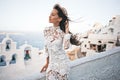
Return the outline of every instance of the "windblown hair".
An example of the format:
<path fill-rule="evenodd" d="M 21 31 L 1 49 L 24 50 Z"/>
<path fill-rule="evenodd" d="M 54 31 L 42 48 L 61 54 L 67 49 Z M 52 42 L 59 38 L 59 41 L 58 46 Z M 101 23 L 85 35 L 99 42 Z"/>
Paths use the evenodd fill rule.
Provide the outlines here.
<path fill-rule="evenodd" d="M 66 27 L 66 22 L 72 21 L 68 18 L 68 15 L 66 9 L 62 7 L 58 4 L 57 4 L 52 8 L 55 9 L 58 11 L 58 16 L 62 18 L 62 20 L 59 25 L 61 30 L 66 33 L 66 30 L 65 32 L 66 29 L 65 30 Z M 80 42 L 77 40 L 75 35 L 73 35 L 69 30 L 70 35 L 71 33 L 70 43 L 74 45 L 80 45 Z"/>

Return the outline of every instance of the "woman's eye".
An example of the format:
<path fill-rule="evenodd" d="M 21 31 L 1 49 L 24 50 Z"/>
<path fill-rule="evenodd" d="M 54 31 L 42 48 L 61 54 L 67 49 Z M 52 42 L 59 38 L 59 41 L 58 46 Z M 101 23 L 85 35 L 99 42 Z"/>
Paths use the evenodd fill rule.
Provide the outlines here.
<path fill-rule="evenodd" d="M 53 13 L 52 16 L 55 16 Z"/>

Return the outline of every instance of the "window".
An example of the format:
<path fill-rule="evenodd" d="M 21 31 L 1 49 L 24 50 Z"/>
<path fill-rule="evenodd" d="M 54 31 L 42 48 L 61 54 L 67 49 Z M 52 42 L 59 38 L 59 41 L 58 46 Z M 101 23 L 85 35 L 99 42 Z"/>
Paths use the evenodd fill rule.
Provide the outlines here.
<path fill-rule="evenodd" d="M 112 34 L 114 31 L 114 29 L 113 28 L 109 28 L 109 30 Z"/>
<path fill-rule="evenodd" d="M 12 57 L 11 62 L 10 60 L 10 64 L 15 64 L 16 62 L 16 54 L 13 54 Z"/>
<path fill-rule="evenodd" d="M 26 47 L 24 51 L 25 53 L 24 60 L 28 60 L 31 59 L 30 53 L 31 49 L 30 47 Z"/>
<path fill-rule="evenodd" d="M 9 51 L 11 47 L 11 42 L 12 41 L 8 40 L 6 42 L 6 51 Z"/>
<path fill-rule="evenodd" d="M 0 66 L 6 66 L 5 56 L 3 55 L 1 56 L 0 57 Z"/>

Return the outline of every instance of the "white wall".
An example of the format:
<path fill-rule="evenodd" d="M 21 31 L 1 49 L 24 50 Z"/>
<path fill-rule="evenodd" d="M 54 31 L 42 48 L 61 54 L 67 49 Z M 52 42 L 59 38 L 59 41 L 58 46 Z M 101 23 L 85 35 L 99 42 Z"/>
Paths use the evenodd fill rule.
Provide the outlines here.
<path fill-rule="evenodd" d="M 79 59 L 76 60 L 71 62 L 71 63 L 70 80 L 120 80 L 120 47 L 117 47 L 113 49 L 102 53 L 91 56 L 86 57 Z M 9 77 L 9 80 L 45 80 L 45 73 L 41 74 L 38 69 L 37 72 L 31 71 L 31 70 L 36 69 L 33 67 L 29 67 L 28 70 L 26 69 L 21 70 L 21 72 L 18 71 L 17 74 L 15 70 L 17 69 L 16 66 L 12 66 L 12 64 L 9 69 L 11 68 L 11 70 L 8 70 L 7 66 L 5 67 L 1 67 L 0 70 L 0 80 L 8 80 Z M 39 62 L 40 62 L 41 66 L 42 66 L 43 65 L 43 61 L 45 61 L 41 58 L 43 58 L 42 54 L 41 56 L 38 57 L 41 57 Z M 40 68 L 41 69 L 43 67 L 40 67 Z M 29 76 L 28 74 L 29 72 Z M 30 71 L 29 70 L 30 68 Z"/>
<path fill-rule="evenodd" d="M 91 56 L 82 58 L 74 61 L 71 64 L 71 69 L 70 76 L 71 80 L 120 80 L 120 47 L 116 47 L 118 48 L 115 48 L 106 52 L 101 53 L 96 55 Z"/>

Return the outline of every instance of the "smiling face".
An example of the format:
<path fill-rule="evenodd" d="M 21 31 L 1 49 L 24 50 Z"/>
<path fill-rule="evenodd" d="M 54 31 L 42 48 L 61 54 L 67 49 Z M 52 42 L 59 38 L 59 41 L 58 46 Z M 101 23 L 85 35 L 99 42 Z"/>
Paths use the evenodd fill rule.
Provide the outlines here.
<path fill-rule="evenodd" d="M 53 25 L 59 26 L 59 24 L 62 19 L 62 18 L 58 16 L 58 11 L 55 9 L 53 9 L 49 17 L 49 22 L 55 24 Z"/>

